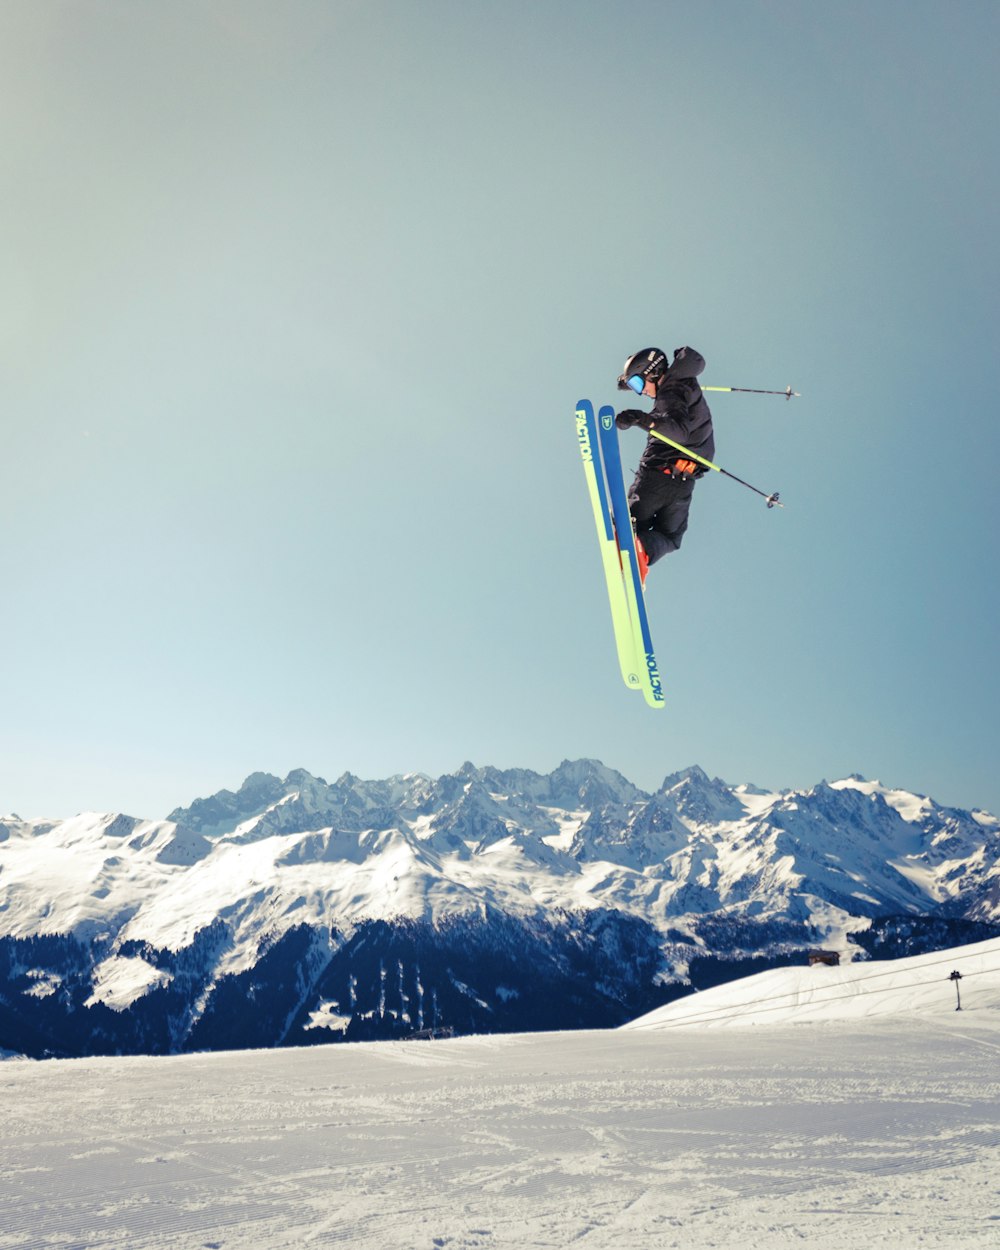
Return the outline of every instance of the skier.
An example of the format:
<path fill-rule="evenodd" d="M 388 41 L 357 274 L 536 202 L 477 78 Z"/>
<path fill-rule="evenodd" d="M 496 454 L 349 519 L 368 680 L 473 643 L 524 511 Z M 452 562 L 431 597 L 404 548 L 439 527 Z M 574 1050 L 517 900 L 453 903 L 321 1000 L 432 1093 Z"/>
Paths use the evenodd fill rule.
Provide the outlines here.
<path fill-rule="evenodd" d="M 714 436 L 711 413 L 696 379 L 706 366 L 703 356 L 688 346 L 674 351 L 673 361 L 668 366 L 666 354 L 659 348 L 643 349 L 627 359 L 617 387 L 655 400 L 651 414 L 630 408 L 617 413 L 616 424 L 622 430 L 635 426 L 657 431 L 708 460 L 714 459 Z M 709 470 L 653 436 L 649 438 L 627 498 L 635 531 L 640 573 L 644 581 L 649 566 L 679 548 L 688 524 L 688 517 L 695 481 Z"/>

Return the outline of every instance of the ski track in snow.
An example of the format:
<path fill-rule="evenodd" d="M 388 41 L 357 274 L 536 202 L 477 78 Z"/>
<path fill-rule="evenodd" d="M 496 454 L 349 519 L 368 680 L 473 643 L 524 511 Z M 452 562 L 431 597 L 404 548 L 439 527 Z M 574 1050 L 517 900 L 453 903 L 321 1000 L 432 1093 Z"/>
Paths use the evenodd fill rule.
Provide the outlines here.
<path fill-rule="evenodd" d="M 990 1009 L 956 1011 L 941 1007 L 883 1021 L 844 1021 L 730 1030 L 680 1029 L 521 1035 L 169 1057 L 0 1063 L 0 1249 L 246 1250 L 347 1246 L 368 1250 L 439 1250 L 645 1247 L 855 1250 L 867 1242 L 970 1250 L 1000 1243 L 1000 1013 Z"/>

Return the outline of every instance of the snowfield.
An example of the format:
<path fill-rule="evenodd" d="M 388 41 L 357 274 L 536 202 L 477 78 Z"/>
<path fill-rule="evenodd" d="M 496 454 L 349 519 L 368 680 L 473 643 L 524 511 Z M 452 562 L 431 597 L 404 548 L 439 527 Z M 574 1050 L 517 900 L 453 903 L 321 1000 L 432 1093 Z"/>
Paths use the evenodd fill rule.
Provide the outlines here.
<path fill-rule="evenodd" d="M 896 962 L 768 972 L 670 1005 L 618 1031 L 498 1036 L 169 1057 L 3 1063 L 0 1148 L 3 1214 L 0 1247 L 250 1250 L 339 1245 L 376 1250 L 581 1247 L 629 1250 L 638 1247 L 855 1250 L 867 1244 L 978 1249 L 1000 1243 L 1000 941 Z M 957 1012 L 952 970 L 961 971 L 962 1013 Z"/>

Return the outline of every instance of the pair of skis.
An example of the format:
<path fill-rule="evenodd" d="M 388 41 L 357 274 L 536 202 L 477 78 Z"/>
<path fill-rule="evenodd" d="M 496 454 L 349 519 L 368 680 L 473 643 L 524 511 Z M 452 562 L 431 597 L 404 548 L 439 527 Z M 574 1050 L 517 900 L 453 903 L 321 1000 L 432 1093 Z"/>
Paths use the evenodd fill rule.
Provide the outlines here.
<path fill-rule="evenodd" d="M 625 489 L 614 409 L 604 405 L 596 415 L 591 401 L 581 399 L 576 408 L 576 422 L 579 447 L 598 534 L 621 673 L 627 687 L 642 692 L 649 707 L 664 708 L 664 698 L 651 639 L 636 551 L 635 538 Z"/>

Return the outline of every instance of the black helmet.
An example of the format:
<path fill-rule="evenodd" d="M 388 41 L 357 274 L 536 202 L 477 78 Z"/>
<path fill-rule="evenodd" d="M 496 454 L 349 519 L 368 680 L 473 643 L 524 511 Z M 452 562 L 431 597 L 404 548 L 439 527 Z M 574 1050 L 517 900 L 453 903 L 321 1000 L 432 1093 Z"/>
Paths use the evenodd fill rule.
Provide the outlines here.
<path fill-rule="evenodd" d="M 633 354 L 626 361 L 622 373 L 617 380 L 618 390 L 631 389 L 640 395 L 647 381 L 656 381 L 666 371 L 667 361 L 665 353 L 659 348 L 647 348 Z M 642 385 L 636 385 L 640 380 Z"/>

